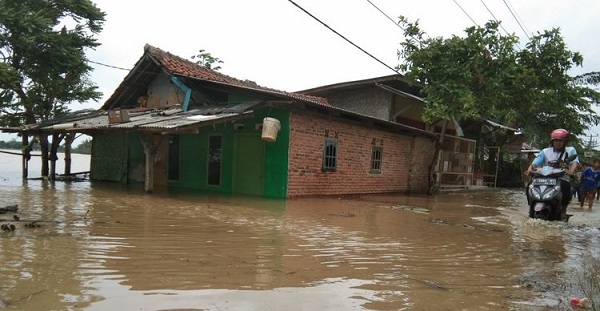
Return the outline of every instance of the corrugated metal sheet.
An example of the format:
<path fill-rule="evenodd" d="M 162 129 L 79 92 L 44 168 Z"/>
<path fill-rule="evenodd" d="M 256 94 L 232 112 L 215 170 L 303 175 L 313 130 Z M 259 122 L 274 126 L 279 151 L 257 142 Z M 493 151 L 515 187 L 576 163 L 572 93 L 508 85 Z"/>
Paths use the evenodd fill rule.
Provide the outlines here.
<path fill-rule="evenodd" d="M 128 111 L 129 117 L 129 121 L 109 123 L 109 112 L 101 111 L 87 117 L 72 119 L 65 119 L 64 121 L 48 125 L 42 125 L 34 130 L 49 131 L 57 130 L 68 131 L 80 131 L 85 132 L 103 130 L 123 130 L 132 129 L 153 131 L 170 130 L 188 127 L 199 126 L 204 123 L 235 118 L 242 117 L 249 113 L 243 111 L 253 106 L 244 103 L 242 108 L 237 109 L 233 106 L 221 107 L 209 107 L 192 111 L 184 112 L 179 109 L 153 110 L 137 111 L 133 109 Z"/>

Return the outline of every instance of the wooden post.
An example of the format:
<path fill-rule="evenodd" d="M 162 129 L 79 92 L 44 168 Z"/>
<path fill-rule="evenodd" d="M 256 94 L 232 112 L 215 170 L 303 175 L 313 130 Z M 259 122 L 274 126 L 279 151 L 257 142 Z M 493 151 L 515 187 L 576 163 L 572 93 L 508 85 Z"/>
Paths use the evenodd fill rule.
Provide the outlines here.
<path fill-rule="evenodd" d="M 52 137 L 52 142 L 50 148 L 49 156 L 50 164 L 50 169 L 49 176 L 48 176 L 50 180 L 55 180 L 56 178 L 56 161 L 58 158 L 58 150 L 60 143 L 64 137 L 65 135 L 66 134 L 62 134 L 54 133 Z"/>
<path fill-rule="evenodd" d="M 153 161 L 155 156 L 155 152 L 154 152 L 150 149 L 144 149 L 145 157 L 145 177 L 144 190 L 149 193 L 153 191 L 153 180 L 154 166 Z"/>
<path fill-rule="evenodd" d="M 71 172 L 71 167 L 72 161 L 71 157 L 72 145 L 75 135 L 75 133 L 67 133 L 65 136 L 65 163 L 64 174 L 68 176 Z"/>
<path fill-rule="evenodd" d="M 23 133 L 22 136 L 22 178 L 27 180 L 28 176 L 28 162 L 31 156 L 31 154 L 29 146 L 29 138 L 28 134 Z"/>
<path fill-rule="evenodd" d="M 48 176 L 49 180 L 55 180 L 56 178 L 56 169 L 57 151 L 58 145 L 56 141 L 57 141 L 58 134 L 53 134 L 52 138 L 52 142 L 49 149 L 49 172 Z"/>
<path fill-rule="evenodd" d="M 142 142 L 145 156 L 145 173 L 144 190 L 149 193 L 153 191 L 154 169 L 154 161 L 159 144 L 155 144 L 154 140 L 152 135 L 144 135 L 140 137 Z"/>
<path fill-rule="evenodd" d="M 500 147 L 497 147 L 496 162 L 496 167 L 494 179 L 494 187 L 497 187 L 497 181 L 499 169 L 500 155 Z"/>
<path fill-rule="evenodd" d="M 42 178 L 46 177 L 46 179 L 49 175 L 49 168 L 48 164 L 49 156 L 48 135 L 49 134 L 43 133 L 39 133 L 38 136 L 41 152 L 41 176 Z"/>

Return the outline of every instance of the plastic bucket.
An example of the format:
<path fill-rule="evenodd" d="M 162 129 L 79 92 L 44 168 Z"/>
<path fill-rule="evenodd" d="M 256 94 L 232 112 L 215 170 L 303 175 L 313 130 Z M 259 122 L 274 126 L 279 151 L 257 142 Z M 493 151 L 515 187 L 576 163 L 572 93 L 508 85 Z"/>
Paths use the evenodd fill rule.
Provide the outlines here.
<path fill-rule="evenodd" d="M 269 142 L 273 142 L 276 140 L 278 132 L 280 129 L 280 121 L 274 118 L 266 117 L 263 120 L 262 132 L 261 137 L 264 140 Z"/>

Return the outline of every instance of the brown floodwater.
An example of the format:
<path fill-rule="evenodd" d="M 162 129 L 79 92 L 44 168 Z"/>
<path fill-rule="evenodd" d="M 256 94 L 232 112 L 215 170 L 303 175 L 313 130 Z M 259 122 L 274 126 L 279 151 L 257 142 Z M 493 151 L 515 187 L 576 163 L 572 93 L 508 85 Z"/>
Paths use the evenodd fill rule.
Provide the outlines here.
<path fill-rule="evenodd" d="M 50 182 L 42 180 L 21 181 L 13 167 L 19 161 L 12 158 L 12 167 L 0 165 L 0 207 L 17 204 L 19 211 L 0 214 L 0 224 L 13 224 L 16 230 L 0 232 L 0 309 L 17 310 L 571 310 L 567 299 L 584 295 L 579 286 L 587 258 L 597 258 L 599 249 L 600 204 L 590 211 L 572 205 L 570 213 L 574 214 L 569 223 L 551 223 L 527 219 L 523 190 L 511 189 L 444 193 L 433 196 L 378 195 L 284 200 L 269 200 L 250 197 L 184 193 L 144 193 L 141 188 L 127 188 L 112 184 L 84 182 Z"/>

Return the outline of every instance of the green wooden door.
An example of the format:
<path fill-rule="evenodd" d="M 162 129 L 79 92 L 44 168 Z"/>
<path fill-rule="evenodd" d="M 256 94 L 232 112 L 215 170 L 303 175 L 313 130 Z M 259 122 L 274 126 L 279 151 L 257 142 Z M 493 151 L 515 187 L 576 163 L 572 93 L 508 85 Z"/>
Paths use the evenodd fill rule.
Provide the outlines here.
<path fill-rule="evenodd" d="M 259 196 L 263 196 L 264 184 L 264 154 L 265 144 L 258 135 L 238 135 L 236 138 L 235 173 L 234 193 Z"/>

